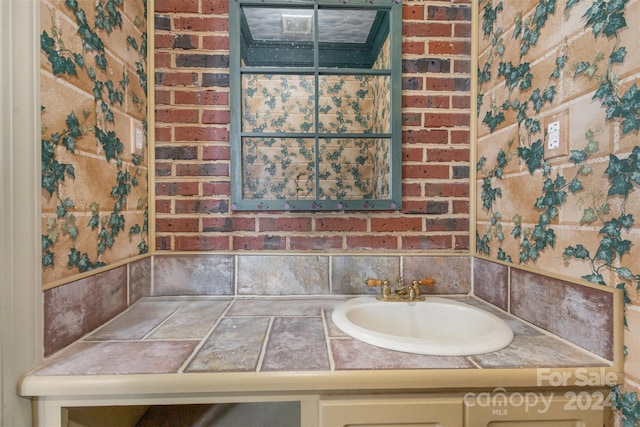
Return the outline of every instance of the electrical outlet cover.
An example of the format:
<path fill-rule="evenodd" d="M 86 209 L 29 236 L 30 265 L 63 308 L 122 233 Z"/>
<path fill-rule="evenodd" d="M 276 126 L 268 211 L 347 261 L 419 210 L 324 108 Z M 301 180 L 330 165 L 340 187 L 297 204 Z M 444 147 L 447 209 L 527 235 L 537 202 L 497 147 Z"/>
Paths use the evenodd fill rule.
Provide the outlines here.
<path fill-rule="evenodd" d="M 543 119 L 544 139 L 544 159 L 549 159 L 569 155 L 569 110 L 567 109 L 547 117 Z"/>

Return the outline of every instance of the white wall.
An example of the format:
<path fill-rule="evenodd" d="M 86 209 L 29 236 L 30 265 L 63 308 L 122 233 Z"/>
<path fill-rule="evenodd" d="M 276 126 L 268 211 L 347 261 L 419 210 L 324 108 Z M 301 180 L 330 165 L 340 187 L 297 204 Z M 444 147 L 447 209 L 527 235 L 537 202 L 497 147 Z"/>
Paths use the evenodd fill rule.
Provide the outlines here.
<path fill-rule="evenodd" d="M 39 0 L 0 0 L 0 78 L 1 84 L 0 123 L 0 323 L 0 426 L 18 427 L 31 425 L 30 402 L 16 395 L 16 386 L 20 375 L 37 364 L 42 358 L 42 307 L 39 211 L 40 175 L 39 171 L 40 145 L 39 118 Z"/>

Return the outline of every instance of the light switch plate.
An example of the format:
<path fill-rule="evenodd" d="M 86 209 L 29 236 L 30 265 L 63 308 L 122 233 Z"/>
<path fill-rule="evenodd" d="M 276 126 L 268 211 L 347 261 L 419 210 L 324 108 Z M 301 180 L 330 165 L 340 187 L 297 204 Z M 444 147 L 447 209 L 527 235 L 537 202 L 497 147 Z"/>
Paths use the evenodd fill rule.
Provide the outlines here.
<path fill-rule="evenodd" d="M 547 117 L 543 119 L 544 141 L 544 158 L 549 159 L 569 155 L 569 113 L 568 109 Z"/>
<path fill-rule="evenodd" d="M 144 131 L 142 123 L 132 118 L 131 121 L 131 132 L 130 145 L 131 153 L 139 156 L 143 155 L 145 138 Z"/>

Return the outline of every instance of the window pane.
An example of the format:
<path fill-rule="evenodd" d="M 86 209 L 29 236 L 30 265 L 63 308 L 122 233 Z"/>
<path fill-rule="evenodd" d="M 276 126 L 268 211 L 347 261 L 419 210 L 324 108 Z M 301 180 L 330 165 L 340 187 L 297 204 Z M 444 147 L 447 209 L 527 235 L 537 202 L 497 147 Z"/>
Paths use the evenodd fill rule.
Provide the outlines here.
<path fill-rule="evenodd" d="M 358 76 L 322 75 L 319 81 L 319 131 L 335 133 L 391 133 L 390 100 L 390 76 L 362 75 Z"/>
<path fill-rule="evenodd" d="M 263 200 L 286 199 L 292 200 L 299 199 L 315 199 L 315 140 L 311 138 L 262 138 L 246 137 L 242 139 L 243 169 L 243 197 L 247 199 L 259 199 Z"/>
<path fill-rule="evenodd" d="M 257 74 L 242 74 L 242 132 L 313 132 L 315 124 L 314 77 L 305 75 L 279 75 Z"/>
<path fill-rule="evenodd" d="M 388 43 L 386 49 L 383 48 L 388 37 L 389 29 L 388 11 L 339 9 L 327 9 L 323 8 L 318 11 L 319 62 L 320 67 L 376 69 L 388 69 L 390 62 Z"/>
<path fill-rule="evenodd" d="M 320 139 L 319 168 L 319 199 L 337 199 L 342 200 L 365 199 L 388 199 L 390 192 L 390 157 L 389 152 L 391 140 L 387 139 L 342 138 Z"/>
<path fill-rule="evenodd" d="M 314 31 L 314 9 L 292 8 L 243 7 L 243 17 L 241 31 L 242 61 L 244 66 L 312 67 L 314 63 L 313 47 Z"/>

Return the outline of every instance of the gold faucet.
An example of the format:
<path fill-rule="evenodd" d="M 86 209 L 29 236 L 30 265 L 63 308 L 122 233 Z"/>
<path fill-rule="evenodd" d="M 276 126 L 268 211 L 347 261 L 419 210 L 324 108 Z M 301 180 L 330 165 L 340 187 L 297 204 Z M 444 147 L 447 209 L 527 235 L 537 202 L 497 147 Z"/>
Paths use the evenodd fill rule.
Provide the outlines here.
<path fill-rule="evenodd" d="M 387 301 L 391 302 L 398 301 L 423 301 L 425 298 L 421 294 L 420 286 L 433 286 L 435 282 L 433 278 L 426 278 L 412 281 L 410 286 L 404 286 L 402 277 L 398 277 L 398 284 L 392 289 L 391 284 L 389 280 L 385 280 L 369 278 L 365 281 L 365 284 L 370 287 L 381 286 L 381 294 L 376 297 L 379 301 Z"/>

